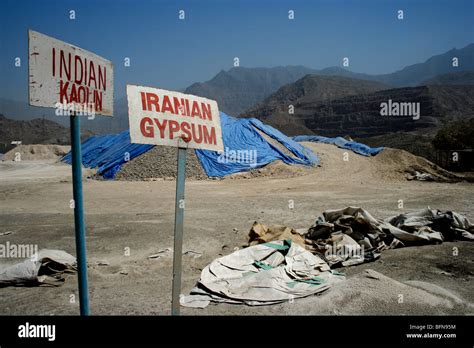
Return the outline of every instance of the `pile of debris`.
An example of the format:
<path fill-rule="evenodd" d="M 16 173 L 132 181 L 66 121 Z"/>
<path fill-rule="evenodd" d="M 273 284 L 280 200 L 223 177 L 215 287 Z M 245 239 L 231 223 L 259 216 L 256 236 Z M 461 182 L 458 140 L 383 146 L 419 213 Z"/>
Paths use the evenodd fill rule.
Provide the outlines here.
<path fill-rule="evenodd" d="M 188 296 L 184 296 L 181 300 L 182 306 L 203 308 L 212 302 L 222 302 L 252 305 L 261 305 L 278 303 L 294 298 L 309 296 L 329 289 L 333 283 L 344 279 L 343 275 L 332 269 L 373 261 L 379 258 L 383 250 L 412 245 L 439 243 L 444 241 L 461 240 L 474 241 L 474 225 L 463 215 L 450 211 L 441 211 L 429 208 L 402 214 L 383 220 L 374 217 L 364 209 L 356 207 L 348 207 L 343 209 L 325 211 L 308 230 L 297 230 L 281 225 L 268 226 L 255 222 L 248 235 L 248 247 L 215 260 L 202 271 L 200 280 Z"/>
<path fill-rule="evenodd" d="M 308 250 L 321 256 L 332 268 L 353 265 L 373 261 L 379 257 L 381 251 L 404 246 L 440 243 L 444 241 L 463 240 L 474 241 L 474 225 L 463 215 L 450 211 L 442 211 L 428 208 L 408 213 L 404 213 L 384 220 L 373 217 L 370 213 L 360 207 L 348 207 L 343 209 L 328 210 L 323 213 L 308 230 L 295 230 L 285 226 L 276 225 L 268 227 L 255 222 L 249 233 L 249 245 L 253 245 L 283 239 L 290 239 Z"/>

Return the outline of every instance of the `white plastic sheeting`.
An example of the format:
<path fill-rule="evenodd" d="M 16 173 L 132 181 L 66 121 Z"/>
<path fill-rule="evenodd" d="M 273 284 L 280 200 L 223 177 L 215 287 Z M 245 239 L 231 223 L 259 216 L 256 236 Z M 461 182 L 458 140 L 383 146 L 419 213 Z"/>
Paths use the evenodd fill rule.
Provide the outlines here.
<path fill-rule="evenodd" d="M 66 272 L 75 272 L 76 258 L 64 251 L 60 250 L 53 250 L 43 249 L 29 259 L 17 264 L 9 266 L 0 265 L 0 286 L 23 285 L 60 285 L 64 281 L 63 274 Z"/>
<path fill-rule="evenodd" d="M 281 240 L 248 247 L 237 251 L 229 255 L 216 259 L 202 271 L 200 280 L 189 296 L 181 296 L 181 306 L 204 308 L 211 302 L 241 303 L 254 306 L 273 304 L 311 295 L 325 291 L 335 282 L 343 280 L 344 276 L 332 271 L 326 262 L 297 244 Z"/>
<path fill-rule="evenodd" d="M 425 235 L 430 236 L 436 233 L 440 235 L 441 240 L 474 240 L 474 226 L 467 217 L 458 213 L 451 211 L 441 211 L 436 209 L 432 209 L 428 207 L 428 208 L 402 214 L 386 219 L 387 222 L 396 227 L 418 236 Z"/>

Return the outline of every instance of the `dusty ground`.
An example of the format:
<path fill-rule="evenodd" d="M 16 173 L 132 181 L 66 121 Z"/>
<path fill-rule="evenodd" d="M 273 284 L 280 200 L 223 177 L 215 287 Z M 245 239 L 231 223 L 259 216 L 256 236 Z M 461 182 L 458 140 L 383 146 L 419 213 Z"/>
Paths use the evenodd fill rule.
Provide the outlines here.
<path fill-rule="evenodd" d="M 283 224 L 296 228 L 308 228 L 323 210 L 350 206 L 361 206 L 377 217 L 386 217 L 400 213 L 399 200 L 403 200 L 403 212 L 428 207 L 454 210 L 474 220 L 473 183 L 408 182 L 404 178 L 402 160 L 389 151 L 373 158 L 366 158 L 350 153 L 348 161 L 343 161 L 343 151 L 330 145 L 311 145 L 321 156 L 322 166 L 295 176 L 260 177 L 238 180 L 187 181 L 186 187 L 185 238 L 183 251 L 192 251 L 183 256 L 183 293 L 188 293 L 198 279 L 202 268 L 218 256 L 232 252 L 233 248 L 243 245 L 248 231 L 255 220 L 270 224 Z M 162 180 L 139 182 L 85 180 L 84 184 L 91 310 L 95 314 L 170 314 L 172 258 L 170 252 L 159 259 L 147 259 L 148 256 L 173 245 L 173 227 L 175 182 Z M 474 243 L 455 242 L 385 251 L 379 261 L 344 269 L 348 280 L 324 294 L 274 306 L 254 307 L 220 304 L 201 309 L 182 308 L 182 314 L 264 314 L 268 315 L 311 314 L 474 314 L 472 283 L 474 272 Z M 72 191 L 69 166 L 39 161 L 33 162 L 0 162 L 0 232 L 13 231 L 10 235 L 0 236 L 0 243 L 37 243 L 39 248 L 62 249 L 75 255 L 73 213 L 69 207 Z M 78 314 L 78 304 L 70 304 L 70 294 L 77 294 L 77 278 L 73 274 L 62 287 L 13 287 L 0 289 L 0 314 Z M 97 261 L 109 261 L 109 266 L 98 266 Z M 288 209 L 288 200 L 293 200 L 296 208 Z M 130 256 L 124 256 L 124 248 L 130 248 Z M 453 248 L 457 248 L 459 255 L 453 256 Z M 10 259 L 1 262 L 17 262 Z"/>

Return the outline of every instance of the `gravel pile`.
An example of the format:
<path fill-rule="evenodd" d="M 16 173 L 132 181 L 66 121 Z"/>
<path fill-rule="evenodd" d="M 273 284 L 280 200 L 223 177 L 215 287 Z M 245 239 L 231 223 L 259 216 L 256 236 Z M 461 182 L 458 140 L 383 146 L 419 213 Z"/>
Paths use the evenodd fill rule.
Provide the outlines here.
<path fill-rule="evenodd" d="M 127 180 L 132 181 L 143 180 L 164 179 L 171 180 L 177 177 L 177 148 L 165 146 L 155 146 L 154 148 L 124 164 L 116 176 L 116 180 Z M 186 179 L 193 179 L 202 180 L 208 178 L 197 157 L 194 149 L 188 149 L 186 161 Z"/>
<path fill-rule="evenodd" d="M 160 179 L 171 180 L 176 178 L 177 168 L 177 148 L 164 146 L 155 146 L 151 150 L 123 165 L 122 168 L 116 176 L 116 180 L 127 180 L 131 181 L 142 180 L 153 180 Z M 217 179 L 250 179 L 256 177 L 289 177 L 303 175 L 307 173 L 308 167 L 297 165 L 287 165 L 280 161 L 275 161 L 270 164 L 262 168 L 258 168 L 247 172 L 233 174 L 223 178 L 214 178 Z M 187 153 L 186 170 L 186 179 L 202 180 L 209 179 L 201 165 L 193 149 L 189 149 Z M 287 155 L 291 157 L 296 157 L 284 145 L 257 129 L 256 130 L 267 141 Z"/>

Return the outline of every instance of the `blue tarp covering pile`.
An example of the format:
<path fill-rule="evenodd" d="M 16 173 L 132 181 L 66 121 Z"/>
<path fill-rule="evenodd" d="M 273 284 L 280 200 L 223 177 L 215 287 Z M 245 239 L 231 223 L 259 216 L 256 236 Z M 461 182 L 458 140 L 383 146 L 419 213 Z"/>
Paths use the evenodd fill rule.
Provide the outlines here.
<path fill-rule="evenodd" d="M 220 153 L 206 150 L 197 150 L 196 154 L 207 175 L 218 177 L 249 170 L 263 166 L 275 160 L 281 160 L 287 164 L 318 165 L 319 161 L 316 155 L 310 150 L 273 128 L 256 119 L 237 119 L 220 112 L 224 148 L 224 152 Z M 154 145 L 131 144 L 128 130 L 115 135 L 94 136 L 86 140 L 82 145 L 83 166 L 91 168 L 98 168 L 98 173 L 109 179 L 113 178 L 126 161 L 125 154 L 129 154 L 128 161 L 151 149 Z M 259 133 L 257 129 L 284 145 L 294 156 L 289 156 L 271 144 Z M 61 159 L 67 163 L 71 164 L 71 152 Z"/>
<path fill-rule="evenodd" d="M 311 142 L 319 142 L 331 144 L 335 145 L 341 148 L 351 150 L 356 153 L 361 155 L 368 156 L 374 156 L 381 152 L 384 148 L 382 147 L 372 148 L 364 144 L 352 141 L 349 141 L 341 137 L 331 138 L 326 137 L 322 136 L 312 135 L 302 135 L 293 137 L 293 140 L 300 142 L 308 141 Z"/>
<path fill-rule="evenodd" d="M 135 144 L 130 144 L 129 130 L 114 135 L 92 136 L 82 143 L 82 157 L 84 167 L 93 168 L 99 167 L 97 173 L 108 179 L 112 179 L 121 168 L 122 164 L 144 153 L 153 148 L 153 145 Z M 70 152 L 61 159 L 71 165 L 71 152 Z"/>
<path fill-rule="evenodd" d="M 306 148 L 272 127 L 264 124 L 260 121 L 254 118 L 237 118 L 231 117 L 222 112 L 220 114 L 224 148 L 224 152 L 220 153 L 206 150 L 197 150 L 196 153 L 202 165 L 208 176 L 214 176 L 218 177 L 249 170 L 263 166 L 275 160 L 280 160 L 287 164 L 318 165 L 319 161 L 317 157 L 311 150 Z M 269 143 L 257 130 L 257 129 L 284 145 L 294 156 L 289 156 L 276 147 Z"/>

